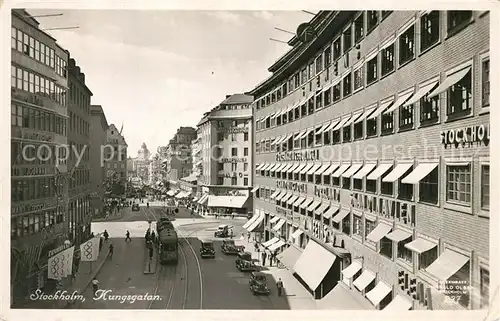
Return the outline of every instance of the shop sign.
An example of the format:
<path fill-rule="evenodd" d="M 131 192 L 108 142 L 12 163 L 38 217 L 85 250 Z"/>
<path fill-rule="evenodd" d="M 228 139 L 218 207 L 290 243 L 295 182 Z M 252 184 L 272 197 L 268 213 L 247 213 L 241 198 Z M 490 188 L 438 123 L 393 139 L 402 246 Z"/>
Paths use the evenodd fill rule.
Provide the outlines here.
<path fill-rule="evenodd" d="M 237 177 L 241 178 L 245 176 L 246 178 L 248 175 L 249 174 L 240 173 L 242 172 L 236 173 L 238 172 L 225 172 L 227 173 L 222 173 L 217 176 L 222 177 L 228 178 Z"/>
<path fill-rule="evenodd" d="M 413 203 L 387 198 L 377 197 L 373 195 L 365 195 L 361 193 L 352 193 L 350 197 L 352 208 L 367 212 L 379 216 L 395 220 L 402 223 L 413 226 L 415 223 L 415 206 Z"/>
<path fill-rule="evenodd" d="M 283 189 L 299 192 L 303 193 L 307 193 L 307 183 L 301 183 L 289 181 L 277 181 L 277 187 Z"/>
<path fill-rule="evenodd" d="M 441 137 L 441 143 L 447 147 L 447 145 L 455 145 L 455 147 L 459 147 L 460 145 L 463 147 L 471 147 L 475 143 L 479 144 L 482 143 L 488 145 L 490 137 L 489 125 L 477 125 L 475 126 L 471 126 L 460 128 L 441 131 L 440 135 Z"/>
<path fill-rule="evenodd" d="M 319 160 L 319 149 L 315 149 L 317 150 L 306 151 L 290 152 L 286 152 L 276 153 L 276 161 L 312 161 Z"/>
<path fill-rule="evenodd" d="M 222 158 L 220 161 L 220 163 L 245 163 L 247 162 L 247 158 Z"/>
<path fill-rule="evenodd" d="M 48 256 L 51 257 L 67 249 L 73 245 L 70 244 L 64 244 L 48 252 Z"/>
<path fill-rule="evenodd" d="M 55 204 L 41 203 L 37 204 L 27 204 L 23 205 L 15 206 L 11 208 L 11 214 L 13 215 L 25 213 L 34 212 L 46 209 L 55 207 Z"/>
<path fill-rule="evenodd" d="M 314 185 L 314 195 L 317 197 L 329 200 L 331 201 L 340 202 L 340 190 L 335 188 L 330 187 L 318 186 Z"/>
<path fill-rule="evenodd" d="M 247 127 L 230 127 L 226 128 L 222 127 L 223 128 L 218 128 L 218 132 L 222 133 L 231 134 L 241 133 L 245 133 L 249 132 L 249 128 Z"/>

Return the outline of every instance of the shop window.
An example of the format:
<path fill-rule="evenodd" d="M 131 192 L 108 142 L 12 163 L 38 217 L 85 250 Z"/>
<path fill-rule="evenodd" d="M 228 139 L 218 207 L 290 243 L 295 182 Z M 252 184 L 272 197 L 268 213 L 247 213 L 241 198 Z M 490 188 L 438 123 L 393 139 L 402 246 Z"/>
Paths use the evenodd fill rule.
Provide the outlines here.
<path fill-rule="evenodd" d="M 372 193 L 376 193 L 377 191 L 377 182 L 376 180 L 372 180 L 366 179 L 366 191 Z"/>
<path fill-rule="evenodd" d="M 354 179 L 353 177 L 353 188 L 357 190 L 362 190 L 362 179 Z"/>
<path fill-rule="evenodd" d="M 490 195 L 490 166 L 488 165 L 482 165 L 481 168 L 481 207 L 484 209 L 489 209 L 490 198 L 489 193 Z"/>
<path fill-rule="evenodd" d="M 438 203 L 439 190 L 438 187 L 439 182 L 438 167 L 433 170 L 425 177 L 419 182 L 419 200 L 422 202 L 436 204 Z"/>
<path fill-rule="evenodd" d="M 394 113 L 392 112 L 388 113 L 383 113 L 382 116 L 382 123 L 381 130 L 382 134 L 385 134 L 392 133 L 394 128 Z"/>
<path fill-rule="evenodd" d="M 378 62 L 378 58 L 376 55 L 375 57 L 368 61 L 366 65 L 367 73 L 367 85 L 369 85 L 376 81 L 378 78 L 378 72 L 377 68 Z"/>
<path fill-rule="evenodd" d="M 409 61 L 414 58 L 415 52 L 415 25 L 413 25 L 402 34 L 399 38 L 399 64 L 401 65 Z"/>
<path fill-rule="evenodd" d="M 352 73 L 350 73 L 344 77 L 343 80 L 343 96 L 344 98 L 348 96 L 352 93 L 352 81 L 351 76 L 352 78 Z"/>
<path fill-rule="evenodd" d="M 486 308 L 489 306 L 489 287 L 490 281 L 489 270 L 488 270 L 484 268 L 480 268 L 480 280 L 479 278 L 480 284 L 480 297 L 481 295 L 480 303 L 480 307 L 481 309 Z"/>
<path fill-rule="evenodd" d="M 382 174 L 381 187 L 381 193 L 385 195 L 390 195 L 391 197 L 394 193 L 394 183 L 388 182 L 384 182 L 383 179 L 384 178 L 391 172 L 392 168 L 387 171 L 383 176 Z"/>
<path fill-rule="evenodd" d="M 470 205 L 471 201 L 471 167 L 468 163 L 468 165 L 453 165 L 447 166 L 447 182 L 446 186 L 447 190 L 447 201 L 455 202 L 460 203 L 466 205 Z"/>
<path fill-rule="evenodd" d="M 340 81 L 338 84 L 334 85 L 332 89 L 333 91 L 333 101 L 334 103 L 340 100 L 341 98 L 341 86 Z"/>
<path fill-rule="evenodd" d="M 391 45 L 387 47 L 381 51 L 381 67 L 382 77 L 385 76 L 393 71 L 394 71 L 395 66 L 394 65 L 394 48 L 395 48 L 394 44 L 391 44 Z"/>
<path fill-rule="evenodd" d="M 351 178 L 342 178 L 342 188 L 347 189 L 351 189 Z"/>
<path fill-rule="evenodd" d="M 408 237 L 408 238 L 397 243 L 397 258 L 401 259 L 411 264 L 413 260 L 412 257 L 413 252 L 409 249 L 405 247 L 405 243 L 406 245 L 412 241 L 412 237 Z"/>
<path fill-rule="evenodd" d="M 296 149 L 300 149 L 300 138 L 299 140 L 296 136 L 295 139 L 293 141 L 293 146 L 294 144 L 293 148 Z M 299 135 L 298 133 L 297 136 Z"/>
<path fill-rule="evenodd" d="M 363 234 L 362 218 L 357 216 L 353 215 L 353 236 L 357 236 L 361 238 Z"/>
<path fill-rule="evenodd" d="M 429 99 L 426 94 L 424 97 L 420 99 L 420 112 L 421 110 L 420 117 L 421 115 L 420 121 L 422 125 L 426 125 L 435 123 L 439 121 L 439 94 Z M 433 92 L 431 91 L 439 85 L 437 83 L 429 92 Z"/>
<path fill-rule="evenodd" d="M 324 67 L 326 68 L 331 64 L 332 60 L 331 54 L 332 54 L 331 46 L 330 45 L 325 49 L 324 54 Z"/>
<path fill-rule="evenodd" d="M 367 11 L 367 31 L 368 33 L 372 31 L 376 26 L 378 23 L 378 11 Z"/>
<path fill-rule="evenodd" d="M 363 77 L 364 73 L 364 70 L 363 65 L 362 67 L 354 71 L 354 91 L 356 91 L 364 86 L 364 81 Z"/>
<path fill-rule="evenodd" d="M 455 84 L 450 87 L 447 92 L 447 115 L 452 117 L 465 115 L 470 113 L 472 106 L 472 75 L 470 70 L 462 79 Z"/>
<path fill-rule="evenodd" d="M 322 134 L 323 136 L 323 145 L 330 145 L 331 143 L 331 131 L 326 131 Z"/>
<path fill-rule="evenodd" d="M 357 43 L 363 38 L 364 34 L 364 12 L 361 12 L 361 15 L 355 20 L 354 25 L 354 30 L 355 28 L 354 35 L 354 39 L 355 43 Z"/>
<path fill-rule="evenodd" d="M 362 121 L 354 124 L 354 139 L 359 139 L 363 138 L 363 121 Z"/>
<path fill-rule="evenodd" d="M 419 270 L 421 270 L 425 269 L 433 263 L 438 257 L 438 251 L 437 246 L 427 251 L 420 254 L 419 257 Z"/>
<path fill-rule="evenodd" d="M 382 16 L 382 20 L 388 17 L 393 11 L 383 11 L 381 12 Z"/>
<path fill-rule="evenodd" d="M 406 184 L 401 182 L 403 178 L 407 176 L 413 169 L 413 167 L 412 167 L 404 173 L 400 178 L 398 181 L 399 185 L 398 196 L 398 198 L 405 200 L 413 200 L 413 184 Z"/>
<path fill-rule="evenodd" d="M 421 23 L 420 26 L 420 30 L 421 34 L 420 39 L 420 51 L 422 52 L 433 45 L 438 42 L 440 37 L 439 16 L 439 11 L 431 11 L 420 18 Z"/>
<path fill-rule="evenodd" d="M 490 62 L 489 58 L 483 60 L 481 65 L 482 69 L 481 86 L 482 107 L 486 107 L 490 105 Z"/>
<path fill-rule="evenodd" d="M 453 11 L 449 10 L 451 11 L 447 11 L 447 29 L 449 34 L 454 32 L 464 26 L 469 22 L 471 21 L 472 17 L 472 11 L 467 11 L 463 10 L 457 11 Z"/>
<path fill-rule="evenodd" d="M 379 252 L 381 255 L 386 257 L 392 260 L 393 256 L 393 241 L 385 237 L 383 237 L 380 241 L 380 248 Z"/>
<path fill-rule="evenodd" d="M 347 53 L 352 46 L 352 26 L 349 26 L 348 28 L 344 30 L 343 35 L 343 52 L 346 53 Z"/>
<path fill-rule="evenodd" d="M 414 122 L 414 105 L 413 104 L 407 106 L 403 105 L 400 107 L 399 116 L 400 120 L 399 124 L 399 128 L 400 130 L 404 130 L 413 128 Z"/>
<path fill-rule="evenodd" d="M 341 137 L 340 130 L 334 130 L 336 131 L 332 131 L 332 143 L 335 144 L 336 144 L 340 143 L 341 139 Z"/>
<path fill-rule="evenodd" d="M 323 177 L 323 184 L 326 185 L 330 185 L 331 183 L 331 175 L 322 175 Z"/>
<path fill-rule="evenodd" d="M 342 131 L 343 139 L 342 139 L 344 143 L 352 141 L 351 140 L 351 125 L 344 127 Z"/>

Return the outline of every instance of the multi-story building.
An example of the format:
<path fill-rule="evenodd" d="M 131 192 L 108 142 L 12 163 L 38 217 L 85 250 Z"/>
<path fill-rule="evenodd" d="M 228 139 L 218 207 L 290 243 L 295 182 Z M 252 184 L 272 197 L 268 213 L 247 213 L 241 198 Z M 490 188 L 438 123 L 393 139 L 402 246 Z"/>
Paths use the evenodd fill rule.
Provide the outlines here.
<path fill-rule="evenodd" d="M 149 183 L 150 175 L 149 177 L 150 171 L 150 166 L 151 162 L 150 155 L 151 157 L 150 152 L 147 147 L 145 143 L 143 143 L 137 153 L 138 156 L 135 160 L 134 165 L 137 177 L 138 176 L 142 180 L 144 184 L 148 184 Z"/>
<path fill-rule="evenodd" d="M 106 145 L 103 149 L 105 173 L 107 182 L 107 192 L 109 192 L 112 197 L 118 197 L 125 194 L 125 192 L 127 181 L 127 145 L 124 137 L 114 124 L 111 124 L 106 131 Z"/>
<path fill-rule="evenodd" d="M 90 174 L 91 190 L 91 206 L 94 211 L 94 215 L 98 215 L 104 212 L 104 201 L 106 189 L 104 183 L 106 178 L 104 164 L 104 157 L 102 149 L 101 151 L 102 146 L 105 146 L 107 141 L 106 136 L 107 130 L 109 126 L 104 112 L 102 106 L 98 105 L 90 105 L 90 166 L 91 170 Z"/>
<path fill-rule="evenodd" d="M 127 177 L 130 178 L 134 176 L 136 176 L 136 172 L 135 165 L 136 158 L 133 158 L 129 156 L 127 159 Z"/>
<path fill-rule="evenodd" d="M 14 304 L 40 286 L 50 287 L 47 281 L 47 267 L 48 253 L 67 240 L 67 203 L 68 199 L 67 168 L 67 124 L 68 120 L 67 103 L 68 78 L 67 73 L 68 52 L 59 46 L 54 38 L 39 28 L 39 22 L 22 9 L 12 10 L 11 55 L 11 225 L 11 279 L 12 295 Z"/>
<path fill-rule="evenodd" d="M 174 136 L 169 142 L 168 146 L 167 146 L 165 162 L 168 179 L 171 181 L 178 181 L 179 179 L 190 175 L 192 170 L 192 162 L 191 143 L 196 137 L 196 130 L 191 127 L 180 127 Z"/>
<path fill-rule="evenodd" d="M 247 228 L 265 222 L 267 246 L 274 250 L 281 250 L 291 237 L 293 243 L 279 255 L 282 260 L 316 297 L 342 295 L 342 291 L 348 291 L 378 308 L 423 309 L 475 309 L 487 307 L 489 299 L 489 103 L 490 92 L 489 73 L 489 13 L 472 11 L 322 11 L 311 20 L 304 32 L 290 40 L 291 49 L 268 69 L 273 74 L 249 93 L 255 96 L 256 155 L 255 184 L 259 189 L 254 198 L 256 216 Z M 448 290 L 450 284 L 464 291 L 458 294 Z"/>
<path fill-rule="evenodd" d="M 206 206 L 205 210 L 213 213 L 228 214 L 237 213 L 245 214 L 252 210 L 250 194 L 252 183 L 252 119 L 252 113 L 251 104 L 254 97 L 244 94 L 227 95 L 225 100 L 209 112 L 205 114 L 198 124 L 199 147 L 201 160 L 197 164 L 201 170 L 201 174 L 198 178 L 197 185 L 201 186 L 202 194 L 198 201 L 200 205 Z"/>
<path fill-rule="evenodd" d="M 85 83 L 85 75 L 76 64 L 75 59 L 70 59 L 68 67 L 69 74 L 68 125 L 68 145 L 71 149 L 68 161 L 68 170 L 71 174 L 71 179 L 68 180 L 69 195 L 68 212 L 69 233 L 70 237 L 77 245 L 89 237 L 91 232 L 90 227 L 92 218 L 90 174 L 90 108 L 92 93 Z"/>

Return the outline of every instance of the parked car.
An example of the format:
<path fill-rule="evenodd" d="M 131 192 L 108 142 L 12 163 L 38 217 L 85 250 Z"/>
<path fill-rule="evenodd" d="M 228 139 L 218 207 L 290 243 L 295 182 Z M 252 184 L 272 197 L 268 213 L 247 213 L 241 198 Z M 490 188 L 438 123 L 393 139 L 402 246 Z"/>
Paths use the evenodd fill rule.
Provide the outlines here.
<path fill-rule="evenodd" d="M 214 247 L 213 242 L 212 240 L 200 240 L 201 245 L 200 250 L 200 256 L 203 258 L 215 258 L 215 251 Z"/>
<path fill-rule="evenodd" d="M 229 236 L 229 229 L 230 229 L 229 225 L 219 225 L 217 230 L 214 233 L 214 237 L 224 238 Z"/>
<path fill-rule="evenodd" d="M 248 272 L 257 271 L 258 269 L 254 262 L 253 262 L 251 253 L 249 252 L 240 252 L 237 257 L 235 263 L 238 270 L 244 272 L 242 271 Z"/>
<path fill-rule="evenodd" d="M 266 274 L 265 274 L 261 272 L 252 272 L 250 277 L 249 284 L 250 291 L 251 291 L 253 295 L 269 295 L 270 293 L 270 288 L 269 290 Z"/>
<path fill-rule="evenodd" d="M 135 203 L 132 205 L 132 211 L 139 211 L 139 204 Z"/>
<path fill-rule="evenodd" d="M 244 251 L 245 247 L 246 246 L 240 245 L 236 245 L 234 240 L 226 239 L 224 240 L 223 241 L 221 247 L 221 252 L 225 254 L 231 255 L 232 254 L 237 254 Z"/>

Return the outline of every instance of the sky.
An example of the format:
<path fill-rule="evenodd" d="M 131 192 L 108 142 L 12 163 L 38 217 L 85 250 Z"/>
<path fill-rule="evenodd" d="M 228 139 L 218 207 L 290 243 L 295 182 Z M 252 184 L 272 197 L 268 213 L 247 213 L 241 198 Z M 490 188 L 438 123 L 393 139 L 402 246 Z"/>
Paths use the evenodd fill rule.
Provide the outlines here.
<path fill-rule="evenodd" d="M 293 35 L 275 29 L 275 27 L 295 32 L 298 25 L 311 19 L 312 15 L 299 11 L 222 11 L 110 10 L 58 10 L 35 9 L 27 11 L 34 16 L 62 12 L 63 16 L 37 17 L 42 29 L 75 27 L 79 29 L 53 30 L 46 31 L 57 39 L 58 44 L 68 50 L 85 76 L 86 84 L 93 93 L 91 104 L 102 105 L 109 125 L 113 123 L 119 128 L 123 125 L 123 134 L 128 145 L 128 155 L 134 157 L 144 141 L 150 151 L 155 152 L 158 146 L 165 146 L 180 126 L 196 126 L 203 113 L 218 105 L 227 94 L 242 93 L 250 90 L 270 75 L 267 68 L 292 47 L 286 44 L 269 40 L 270 37 L 287 42 Z"/>

